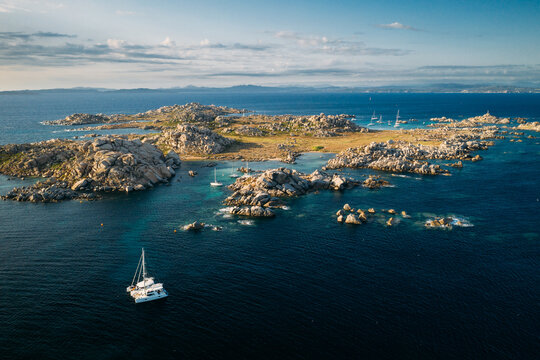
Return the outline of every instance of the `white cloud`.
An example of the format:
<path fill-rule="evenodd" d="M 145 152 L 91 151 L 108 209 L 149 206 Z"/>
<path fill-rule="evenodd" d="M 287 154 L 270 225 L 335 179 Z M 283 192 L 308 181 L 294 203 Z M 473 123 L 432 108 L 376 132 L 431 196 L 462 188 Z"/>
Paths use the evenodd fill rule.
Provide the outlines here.
<path fill-rule="evenodd" d="M 124 46 L 127 43 L 123 40 L 113 39 L 108 39 L 107 42 L 108 47 L 112 49 L 118 49 Z"/>
<path fill-rule="evenodd" d="M 202 39 L 204 40 L 200 41 L 200 45 L 203 46 L 209 46 L 210 44 L 210 43 L 209 39 Z"/>
<path fill-rule="evenodd" d="M 380 24 L 376 25 L 377 27 L 385 29 L 390 29 L 405 30 L 420 31 L 417 28 L 397 22 L 392 22 L 394 23 L 386 24 Z"/>
<path fill-rule="evenodd" d="M 171 47 L 176 46 L 176 42 L 170 39 L 171 38 L 167 36 L 160 44 L 160 45 L 168 47 Z"/>
<path fill-rule="evenodd" d="M 297 47 L 301 47 L 306 51 L 313 53 L 323 53 L 335 55 L 356 55 L 379 56 L 384 55 L 399 56 L 408 54 L 411 51 L 400 49 L 392 49 L 373 47 L 367 47 L 365 43 L 357 40 L 341 39 L 332 39 L 325 36 L 307 35 L 299 33 L 287 31 L 281 31 L 273 33 L 273 37 L 286 41 L 293 41 Z"/>

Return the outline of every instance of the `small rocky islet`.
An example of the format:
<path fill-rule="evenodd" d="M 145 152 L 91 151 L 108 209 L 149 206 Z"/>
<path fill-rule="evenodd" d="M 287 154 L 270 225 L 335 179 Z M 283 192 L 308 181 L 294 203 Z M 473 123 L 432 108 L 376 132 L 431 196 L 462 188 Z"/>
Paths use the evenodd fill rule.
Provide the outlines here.
<path fill-rule="evenodd" d="M 405 211 L 400 211 L 393 209 L 380 209 L 370 208 L 366 209 L 359 208 L 355 208 L 348 204 L 346 204 L 335 213 L 336 221 L 342 224 L 359 225 L 375 221 L 385 225 L 387 227 L 391 227 L 396 225 L 403 221 L 413 218 Z M 423 221 L 423 226 L 426 228 L 443 229 L 451 230 L 454 226 L 463 227 L 469 227 L 473 226 L 470 222 L 463 218 L 451 215 L 452 216 L 437 216 Z"/>
<path fill-rule="evenodd" d="M 355 124 L 351 115 L 314 115 L 310 116 L 284 115 L 271 116 L 252 114 L 248 110 L 192 103 L 184 105 L 173 105 L 133 115 L 75 114 L 44 124 L 69 126 L 95 124 L 110 128 L 120 127 L 151 128 L 158 132 L 141 135 L 111 135 L 79 140 L 64 140 L 56 139 L 28 144 L 11 144 L 0 146 L 0 173 L 8 176 L 44 178 L 30 186 L 15 188 L 1 197 L 5 200 L 40 202 L 54 202 L 73 199 L 96 200 L 104 193 L 115 191 L 127 192 L 144 190 L 170 181 L 182 164 L 181 159 L 246 160 L 252 161 L 278 159 L 285 163 L 293 163 L 303 152 L 340 150 L 324 167 L 309 174 L 283 167 L 241 177 L 228 187 L 231 193 L 224 201 L 230 214 L 251 217 L 275 217 L 275 210 L 285 206 L 285 199 L 323 190 L 340 191 L 358 186 L 373 189 L 392 185 L 379 176 L 371 175 L 362 182 L 328 171 L 346 168 L 363 168 L 394 173 L 414 173 L 424 175 L 446 175 L 450 173 L 449 168 L 461 168 L 464 161 L 477 161 L 483 158 L 474 152 L 487 149 L 495 143 L 491 140 L 504 137 L 509 132 L 501 130 L 501 125 L 507 127 L 513 120 L 488 114 L 460 121 L 444 118 L 433 118 L 430 128 L 393 131 L 373 131 Z M 342 222 L 356 224 L 361 223 L 371 212 L 340 215 Z M 538 131 L 538 124 L 521 121 L 514 129 Z M 450 220 L 441 218 L 425 224 L 430 227 L 447 226 Z M 456 162 L 445 164 L 434 164 L 432 160 L 451 160 Z M 354 144 L 357 139 L 361 146 L 345 148 L 344 144 Z M 394 217 L 387 220 L 387 225 L 391 226 L 398 220 Z M 195 176 L 197 171 L 190 170 L 188 175 Z"/>

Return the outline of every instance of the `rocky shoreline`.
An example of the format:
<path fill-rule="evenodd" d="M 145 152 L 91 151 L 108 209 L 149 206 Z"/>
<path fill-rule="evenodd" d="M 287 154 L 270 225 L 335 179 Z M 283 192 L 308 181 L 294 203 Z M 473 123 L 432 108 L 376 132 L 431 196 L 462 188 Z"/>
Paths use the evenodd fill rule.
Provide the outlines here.
<path fill-rule="evenodd" d="M 181 162 L 179 156 L 172 150 L 166 156 L 154 145 L 137 139 L 133 140 L 118 136 L 108 136 L 89 141 L 53 140 L 29 144 L 0 146 L 0 156 L 4 159 L 0 164 L 0 173 L 7 175 L 21 177 L 45 177 L 51 180 L 37 183 L 30 187 L 14 189 L 3 198 L 21 201 L 56 201 L 79 198 L 90 198 L 83 193 L 96 193 L 116 191 L 130 192 L 148 189 L 159 183 L 167 182 L 175 173 Z"/>
<path fill-rule="evenodd" d="M 339 190 L 350 189 L 361 184 L 359 182 L 337 174 L 330 174 L 317 170 L 310 174 L 305 174 L 292 169 L 284 168 L 278 168 L 265 171 L 257 176 L 252 176 L 246 175 L 237 179 L 235 182 L 227 187 L 234 192 L 224 200 L 224 204 L 231 207 L 227 209 L 231 214 L 255 217 L 271 217 L 276 214 L 270 209 L 281 208 L 285 205 L 284 199 L 304 195 L 310 192 L 321 190 Z"/>
<path fill-rule="evenodd" d="M 454 132 L 449 136 L 449 130 L 439 131 L 427 130 L 421 132 L 431 140 L 438 140 L 442 137 L 447 139 L 437 146 L 433 145 L 414 144 L 409 142 L 392 140 L 382 143 L 373 142 L 361 147 L 347 149 L 336 155 L 336 157 L 328 161 L 324 169 L 355 168 L 366 168 L 383 171 L 394 172 L 407 172 L 427 175 L 448 174 L 449 171 L 436 164 L 431 164 L 426 160 L 464 160 L 477 161 L 482 159 L 480 155 L 472 155 L 472 151 L 485 150 L 494 143 L 492 142 L 478 140 L 494 138 L 498 130 L 489 128 L 490 129 L 470 130 L 466 133 L 461 132 Z M 460 167 L 463 163 L 455 163 L 454 167 Z"/>
<path fill-rule="evenodd" d="M 282 140 L 268 143 L 273 152 L 266 152 L 265 146 L 257 160 L 279 159 L 286 163 L 293 163 L 304 151 L 320 151 L 337 138 L 342 149 L 320 170 L 308 175 L 284 168 L 268 170 L 257 175 L 242 177 L 229 187 L 234 193 L 225 200 L 233 214 L 249 216 L 274 216 L 273 209 L 284 205 L 282 199 L 324 189 L 340 190 L 360 185 L 370 189 L 390 186 L 389 182 L 373 176 L 361 182 L 325 172 L 332 169 L 361 168 L 398 173 L 406 172 L 427 175 L 450 174 L 449 168 L 462 168 L 464 161 L 480 161 L 483 157 L 472 152 L 486 149 L 494 143 L 490 140 L 510 133 L 495 125 L 509 124 L 510 120 L 487 114 L 458 121 L 445 118 L 433 118 L 433 128 L 405 130 L 389 132 L 399 139 L 404 137 L 411 140 L 373 141 L 360 146 L 345 148 L 346 139 L 361 139 L 357 136 L 379 137 L 381 132 L 371 132 L 351 121 L 352 115 L 281 115 L 271 116 L 251 114 L 246 115 L 249 111 L 219 106 L 190 103 L 185 105 L 173 105 L 133 115 L 74 114 L 60 120 L 45 123 L 55 125 L 106 124 L 125 121 L 124 126 L 144 126 L 156 129 L 159 133 L 146 135 L 106 136 L 74 141 L 56 139 L 28 144 L 15 144 L 0 146 L 0 174 L 21 177 L 39 177 L 47 179 L 28 187 L 14 189 L 1 198 L 22 201 L 59 201 L 67 199 L 97 199 L 101 193 L 113 191 L 141 191 L 170 180 L 181 163 L 179 155 L 187 158 L 230 159 L 244 159 L 236 151 L 243 149 L 251 156 L 261 146 L 256 142 L 271 139 Z M 522 122 L 513 129 L 539 130 L 540 124 Z M 447 164 L 433 164 L 431 160 L 458 160 Z M 319 139 L 307 150 L 302 141 L 312 140 Z M 247 143 L 245 138 L 253 138 L 255 143 Z M 232 134 L 237 137 L 228 137 L 223 134 Z M 195 176 L 196 172 L 191 170 L 190 175 Z"/>

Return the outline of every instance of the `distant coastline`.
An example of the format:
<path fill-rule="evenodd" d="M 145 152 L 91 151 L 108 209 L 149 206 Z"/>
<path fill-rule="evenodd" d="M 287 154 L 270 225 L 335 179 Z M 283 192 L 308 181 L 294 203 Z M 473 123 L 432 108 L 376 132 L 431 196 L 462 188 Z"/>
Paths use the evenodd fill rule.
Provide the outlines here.
<path fill-rule="evenodd" d="M 141 88 L 125 89 L 103 88 L 84 87 L 64 88 L 42 89 L 31 89 L 9 90 L 0 91 L 0 95 L 20 95 L 40 93 L 85 92 L 156 92 L 201 93 L 208 92 L 223 91 L 243 93 L 247 92 L 262 93 L 268 92 L 277 93 L 281 92 L 286 93 L 291 93 L 295 92 L 304 93 L 365 93 L 382 94 L 387 93 L 391 94 L 408 93 L 474 94 L 525 94 L 527 93 L 536 94 L 540 93 L 540 87 L 526 86 L 514 86 L 482 84 L 475 85 L 461 84 L 434 84 L 432 85 L 394 86 L 364 87 L 312 86 L 271 86 L 243 85 L 227 87 L 201 87 L 193 86 L 162 88 Z"/>

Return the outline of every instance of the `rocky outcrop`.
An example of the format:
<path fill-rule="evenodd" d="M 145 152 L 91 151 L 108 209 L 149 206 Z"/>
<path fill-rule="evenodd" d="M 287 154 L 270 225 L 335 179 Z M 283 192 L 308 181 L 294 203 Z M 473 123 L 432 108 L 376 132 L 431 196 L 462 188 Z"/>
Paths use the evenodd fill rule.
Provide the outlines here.
<path fill-rule="evenodd" d="M 393 226 L 399 223 L 400 219 L 407 219 L 411 217 L 404 211 L 401 212 L 400 216 L 398 216 L 398 212 L 394 209 L 390 209 L 386 211 L 381 209 L 381 215 L 376 215 L 376 211 L 373 207 L 366 210 L 360 209 L 361 208 L 356 209 L 352 207 L 348 204 L 345 204 L 342 209 L 338 210 L 336 214 L 338 223 L 343 223 L 347 224 L 358 225 L 372 220 L 375 218 L 382 222 L 387 226 Z M 394 216 L 387 219 L 383 216 L 384 211 Z"/>
<path fill-rule="evenodd" d="M 265 134 L 262 130 L 256 127 L 243 125 L 244 126 L 237 127 L 239 128 L 232 129 L 234 133 L 238 134 L 238 135 L 254 137 L 260 136 L 264 136 Z"/>
<path fill-rule="evenodd" d="M 494 116 L 487 112 L 486 114 L 479 116 L 472 117 L 459 121 L 449 118 L 444 117 L 438 118 L 431 118 L 430 120 L 437 123 L 428 125 L 432 127 L 442 126 L 455 127 L 473 127 L 488 124 L 505 125 L 510 123 L 510 118 L 501 118 Z"/>
<path fill-rule="evenodd" d="M 523 123 L 520 124 L 516 127 L 514 129 L 526 130 L 537 131 L 535 132 L 540 132 L 540 122 L 536 121 L 533 122 Z"/>
<path fill-rule="evenodd" d="M 66 117 L 67 118 L 51 121 L 45 121 L 41 123 L 48 125 L 73 125 L 96 124 L 107 123 L 113 121 L 112 118 L 106 115 L 102 114 L 75 113 Z"/>
<path fill-rule="evenodd" d="M 133 115 L 135 117 L 145 119 L 153 119 L 166 120 L 174 122 L 202 124 L 208 124 L 214 121 L 217 117 L 237 113 L 247 112 L 244 110 L 229 108 L 224 106 L 204 105 L 195 102 L 181 105 L 164 106 L 154 110 L 150 110 L 146 112 Z M 217 119 L 222 121 L 224 119 Z"/>
<path fill-rule="evenodd" d="M 278 168 L 265 171 L 257 176 L 244 176 L 237 179 L 235 183 L 228 186 L 234 192 L 224 201 L 225 204 L 237 207 L 231 213 L 248 216 L 274 216 L 272 214 L 261 212 L 267 208 L 279 208 L 284 206 L 284 198 L 303 195 L 311 191 L 327 189 L 340 190 L 351 188 L 359 184 L 357 182 L 336 174 L 331 175 L 324 172 L 316 171 L 311 174 L 307 174 L 301 173 L 295 170 L 284 168 Z"/>
<path fill-rule="evenodd" d="M 337 136 L 341 133 L 352 132 L 368 132 L 368 129 L 357 125 L 350 120 L 355 116 L 345 114 L 335 115 L 327 115 L 322 113 L 318 115 L 306 116 L 283 115 L 271 116 L 258 116 L 264 123 L 258 127 L 268 132 L 280 132 L 309 134 L 316 137 L 324 137 Z"/>
<path fill-rule="evenodd" d="M 380 179 L 380 177 L 378 176 L 373 176 L 371 175 L 361 184 L 365 187 L 371 189 L 377 189 L 384 186 L 389 186 L 390 184 L 388 181 Z"/>
<path fill-rule="evenodd" d="M 443 218 L 434 218 L 436 219 L 426 221 L 425 226 L 428 227 L 436 227 L 451 228 L 453 220 L 453 218 L 449 217 L 445 217 Z"/>
<path fill-rule="evenodd" d="M 231 207 L 229 213 L 235 215 L 245 216 L 252 217 L 275 217 L 275 212 L 268 208 L 260 206 L 234 206 L 236 207 Z"/>
<path fill-rule="evenodd" d="M 478 160 L 469 154 L 473 151 L 488 148 L 488 143 L 473 140 L 467 141 L 448 140 L 443 142 L 440 146 L 435 146 L 417 145 L 400 141 L 396 142 L 391 140 L 385 143 L 381 143 L 373 142 L 362 147 L 354 148 L 350 148 L 340 153 L 334 158 L 328 161 L 325 169 L 350 168 L 368 168 L 376 170 L 395 172 L 408 172 L 429 175 L 434 175 L 444 173 L 448 173 L 448 170 L 442 169 L 439 165 L 431 164 L 423 160 L 432 159 L 447 159 Z"/>
<path fill-rule="evenodd" d="M 0 148 L 0 154 L 5 159 L 0 164 L 0 173 L 15 176 L 53 177 L 62 183 L 54 184 L 55 189 L 62 188 L 77 192 L 137 191 L 147 189 L 161 182 L 165 182 L 175 174 L 175 168 L 180 167 L 180 159 L 176 153 L 170 151 L 165 158 L 157 147 L 148 143 L 144 143 L 137 139 L 131 140 L 117 136 L 108 136 L 89 141 L 52 140 L 38 143 L 17 145 L 7 145 Z M 66 199 L 77 197 L 69 195 L 69 191 L 64 191 Z M 41 183 L 41 188 L 45 189 L 49 185 Z M 65 187 L 59 185 L 66 183 Z"/>
<path fill-rule="evenodd" d="M 184 230 L 189 231 L 196 231 L 200 230 L 204 228 L 205 224 L 198 221 L 195 221 L 194 223 L 188 224 L 183 227 Z"/>
<path fill-rule="evenodd" d="M 53 178 L 35 184 L 27 187 L 14 188 L 4 196 L 0 196 L 1 199 L 6 200 L 37 202 L 57 202 L 65 200 L 81 199 L 90 200 L 94 200 L 101 197 L 95 193 L 84 193 L 75 191 L 70 188 L 67 182 L 63 181 L 58 181 Z"/>
<path fill-rule="evenodd" d="M 222 152 L 235 141 L 224 137 L 206 128 L 192 125 L 178 125 L 176 129 L 164 132 L 157 142 L 171 148 L 180 154 L 216 154 Z"/>

